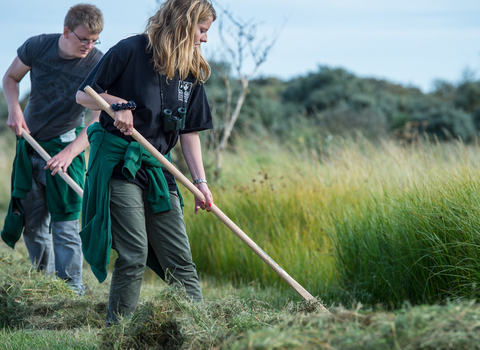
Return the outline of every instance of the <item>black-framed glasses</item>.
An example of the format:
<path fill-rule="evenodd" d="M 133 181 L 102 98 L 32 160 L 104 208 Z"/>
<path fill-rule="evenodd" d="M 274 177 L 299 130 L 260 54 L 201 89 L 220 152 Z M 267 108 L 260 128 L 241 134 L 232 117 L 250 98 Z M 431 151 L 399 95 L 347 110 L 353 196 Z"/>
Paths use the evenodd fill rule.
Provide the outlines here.
<path fill-rule="evenodd" d="M 72 29 L 72 32 L 82 44 L 86 46 L 86 45 L 93 44 L 94 46 L 99 44 L 101 43 L 99 39 L 98 39 L 95 41 L 88 40 L 86 39 L 81 39 Z"/>

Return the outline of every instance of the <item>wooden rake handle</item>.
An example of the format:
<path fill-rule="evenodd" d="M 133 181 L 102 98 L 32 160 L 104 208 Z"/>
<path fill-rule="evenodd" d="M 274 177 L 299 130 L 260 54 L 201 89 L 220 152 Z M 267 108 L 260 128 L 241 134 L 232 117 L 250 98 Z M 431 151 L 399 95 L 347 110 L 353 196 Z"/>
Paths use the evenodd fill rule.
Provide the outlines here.
<path fill-rule="evenodd" d="M 214 204 L 209 209 L 235 234 L 252 250 L 269 266 L 281 277 L 302 297 L 307 301 L 315 299 L 312 295 L 290 276 L 271 258 L 251 239 L 231 220 Z M 173 175 L 179 181 L 199 200 L 206 201 L 203 193 L 199 190 L 172 164 L 138 132 L 134 128 L 132 136 L 137 141 Z M 113 118 L 115 118 L 115 113 L 111 106 L 88 85 L 84 90 L 99 106 L 103 110 L 109 114 Z M 322 306 L 327 313 L 328 310 Z"/>
<path fill-rule="evenodd" d="M 22 135 L 25 140 L 32 146 L 43 159 L 47 162 L 52 158 L 38 143 L 26 130 L 22 128 Z M 81 197 L 83 197 L 83 191 L 79 185 L 66 173 L 61 169 L 56 173 Z"/>

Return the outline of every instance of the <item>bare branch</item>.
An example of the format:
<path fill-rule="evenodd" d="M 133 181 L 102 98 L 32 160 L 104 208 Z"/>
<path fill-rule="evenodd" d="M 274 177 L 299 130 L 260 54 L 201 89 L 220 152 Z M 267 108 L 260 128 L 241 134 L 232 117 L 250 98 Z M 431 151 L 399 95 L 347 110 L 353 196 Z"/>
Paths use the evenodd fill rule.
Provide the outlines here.
<path fill-rule="evenodd" d="M 230 46 L 224 36 L 223 25 L 223 20 L 221 17 L 219 20 L 219 27 L 220 39 L 222 44 L 226 51 L 230 54 L 232 61 L 236 61 L 236 56 L 235 52 Z"/>
<path fill-rule="evenodd" d="M 222 154 L 226 148 L 235 124 L 239 117 L 244 102 L 249 92 L 248 87 L 250 78 L 258 71 L 258 69 L 266 60 L 278 38 L 280 32 L 276 32 L 273 37 L 268 41 L 265 37 L 258 41 L 258 31 L 259 23 L 252 20 L 246 22 L 233 16 L 231 12 L 223 8 L 217 1 L 213 0 L 216 7 L 221 9 L 222 16 L 219 27 L 221 43 L 228 54 L 229 58 L 230 67 L 235 70 L 237 78 L 235 82 L 240 84 L 240 90 L 235 105 L 232 111 L 232 94 L 234 90 L 232 87 L 230 76 L 225 70 L 219 72 L 225 88 L 226 100 L 225 105 L 223 131 L 221 136 L 218 129 L 215 129 L 216 157 L 216 177 L 220 175 Z M 244 64 L 249 57 L 253 62 L 253 68 L 248 74 L 244 72 Z M 227 19 L 230 25 L 227 29 L 224 23 Z"/>

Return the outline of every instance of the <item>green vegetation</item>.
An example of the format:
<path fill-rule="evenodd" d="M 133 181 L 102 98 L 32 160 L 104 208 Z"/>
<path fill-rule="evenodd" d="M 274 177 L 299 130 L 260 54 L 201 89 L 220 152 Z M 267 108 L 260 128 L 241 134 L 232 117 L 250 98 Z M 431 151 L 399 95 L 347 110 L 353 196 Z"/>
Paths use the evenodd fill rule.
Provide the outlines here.
<path fill-rule="evenodd" d="M 480 295 L 478 287 L 480 267 L 478 258 L 480 250 L 478 231 L 479 226 L 480 180 L 477 167 L 459 167 L 455 169 L 446 169 L 444 174 L 429 174 L 428 184 L 415 182 L 407 186 L 402 193 L 388 190 L 385 200 L 361 204 L 359 208 L 347 218 L 338 221 L 335 239 L 337 266 L 340 266 L 339 273 L 343 287 L 348 290 L 354 300 L 361 300 L 367 303 L 390 303 L 397 307 L 407 300 L 415 304 L 440 302 L 447 299 L 453 299 L 465 297 L 476 298 Z"/>
<path fill-rule="evenodd" d="M 249 86 L 250 92 L 242 109 L 242 114 L 236 124 L 237 132 L 241 134 L 255 132 L 256 136 L 264 134 L 277 135 L 284 141 L 290 130 L 306 124 L 314 127 L 318 135 L 335 135 L 352 136 L 359 132 L 367 138 L 374 139 L 395 137 L 410 140 L 414 134 L 426 132 L 429 136 L 444 140 L 461 137 L 464 142 L 473 141 L 480 130 L 480 81 L 475 79 L 473 74 L 465 74 L 461 82 L 456 85 L 443 81 L 436 81 L 434 90 L 427 94 L 414 87 L 406 87 L 383 80 L 368 78 L 360 78 L 343 69 L 320 66 L 317 71 L 285 82 L 272 78 L 264 78 L 252 80 Z M 213 70 L 212 78 L 206 83 L 210 101 L 216 116 L 216 123 L 221 130 L 225 109 L 225 97 L 223 83 L 217 72 Z"/>
<path fill-rule="evenodd" d="M 312 294 L 319 297 L 331 311 L 333 315 L 321 315 L 315 305 L 304 303 L 296 293 L 216 218 L 205 212 L 193 215 L 193 200 L 185 189 L 185 215 L 194 259 L 200 272 L 205 301 L 201 304 L 188 303 L 181 291 L 168 288 L 150 272 L 146 274 L 139 307 L 134 316 L 113 327 L 104 328 L 109 282 L 99 284 L 85 266 L 86 295 L 79 298 L 62 282 L 32 270 L 24 247 L 21 243 L 14 251 L 0 243 L 0 342 L 8 349 L 50 348 L 55 349 L 148 349 L 153 348 L 210 349 L 480 349 L 478 337 L 480 268 L 479 264 L 480 148 L 476 139 L 480 96 L 479 82 L 469 79 L 456 86 L 440 81 L 432 94 L 371 79 L 361 79 L 341 70 L 322 67 L 318 72 L 287 82 L 270 79 L 253 80 L 232 144 L 225 157 L 221 176 L 210 184 L 217 205 L 286 271 Z M 15 140 L 12 133 L 0 131 L 0 177 L 0 211 L 5 212 L 9 198 L 10 171 Z M 222 113 L 221 82 L 213 77 L 208 91 L 218 119 Z M 204 155 L 209 179 L 215 178 L 210 139 L 206 134 Z M 6 112 L 0 99 L 0 113 Z"/>
<path fill-rule="evenodd" d="M 187 302 L 182 292 L 156 283 L 145 283 L 142 290 L 141 301 L 134 316 L 118 325 L 107 328 L 103 327 L 108 284 L 97 285 L 87 270 L 87 294 L 83 297 L 78 297 L 62 282 L 28 269 L 28 262 L 24 257 L 25 251 L 12 254 L 11 249 L 6 254 L 2 249 L 0 264 L 0 300 L 3 328 L 0 332 L 0 340 L 3 349 L 209 349 L 429 349 L 480 349 L 480 337 L 479 332 L 480 306 L 472 301 L 447 303 L 443 306 L 423 306 L 413 307 L 407 304 L 393 313 L 377 308 L 366 308 L 359 304 L 350 310 L 340 307 L 331 307 L 332 315 L 321 314 L 315 309 L 303 303 L 289 303 L 280 308 L 276 308 L 253 296 L 240 296 L 253 291 L 208 285 L 208 279 L 202 284 L 207 299 L 201 304 Z M 279 291 L 271 290 L 274 295 L 279 296 Z"/>
<path fill-rule="evenodd" d="M 477 298 L 480 271 L 476 258 L 480 252 L 478 242 L 478 215 L 480 200 L 478 169 L 480 163 L 478 146 L 465 146 L 461 143 L 441 144 L 425 142 L 403 147 L 392 141 L 385 141 L 378 145 L 365 140 L 359 141 L 338 140 L 334 138 L 327 154 L 321 155 L 307 150 L 291 152 L 273 144 L 263 143 L 264 150 L 253 152 L 244 141 L 236 152 L 229 155 L 223 182 L 212 186 L 217 205 L 281 266 L 313 295 L 317 295 L 329 305 L 335 303 L 350 305 L 360 302 L 367 305 L 381 304 L 387 307 L 399 307 L 406 301 L 416 304 L 440 302 L 449 298 Z M 257 287 L 275 286 L 286 290 L 282 298 L 267 298 L 268 302 L 280 306 L 287 299 L 300 300 L 289 287 L 216 219 L 203 213 L 195 217 L 187 200 L 186 216 L 195 260 L 201 272 L 237 283 L 255 283 Z"/>

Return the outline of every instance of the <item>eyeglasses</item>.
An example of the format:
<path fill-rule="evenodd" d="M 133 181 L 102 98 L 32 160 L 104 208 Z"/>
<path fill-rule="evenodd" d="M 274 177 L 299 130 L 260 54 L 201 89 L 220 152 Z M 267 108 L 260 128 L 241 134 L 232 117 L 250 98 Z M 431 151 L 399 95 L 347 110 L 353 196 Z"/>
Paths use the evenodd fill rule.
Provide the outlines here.
<path fill-rule="evenodd" d="M 72 32 L 82 44 L 86 46 L 87 45 L 91 44 L 95 46 L 101 43 L 99 39 L 98 39 L 95 41 L 88 40 L 86 39 L 81 39 L 72 29 Z"/>

